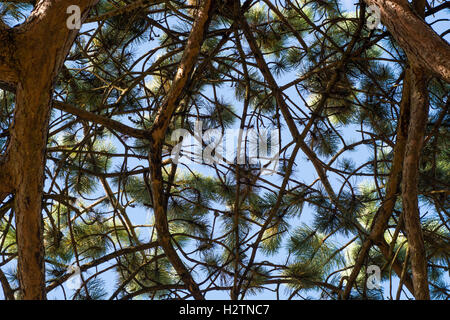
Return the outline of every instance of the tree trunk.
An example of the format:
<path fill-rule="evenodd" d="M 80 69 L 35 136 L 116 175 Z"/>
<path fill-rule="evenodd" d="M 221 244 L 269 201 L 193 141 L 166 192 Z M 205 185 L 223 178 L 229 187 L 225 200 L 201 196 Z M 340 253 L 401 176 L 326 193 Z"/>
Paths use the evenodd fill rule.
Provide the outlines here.
<path fill-rule="evenodd" d="M 49 82 L 42 86 L 33 84 L 31 76 L 18 86 L 16 101 L 16 108 L 14 122 L 14 128 L 11 135 L 11 146 L 15 149 L 11 151 L 11 167 L 15 182 L 15 195 L 14 199 L 17 236 L 19 280 L 21 285 L 22 292 L 24 299 L 45 299 L 44 251 L 42 237 L 42 224 L 41 209 L 43 186 L 43 178 L 45 163 L 45 149 L 47 138 L 47 127 L 50 109 L 49 105 L 51 94 Z"/>
<path fill-rule="evenodd" d="M 90 9 L 99 0 L 55 0 L 40 0 L 25 22 L 11 29 L 4 25 L 0 25 L 0 37 L 2 41 L 0 47 L 0 81 L 15 86 L 16 96 L 13 125 L 10 129 L 11 137 L 6 153 L 1 160 L 0 177 L 7 181 L 6 187 L 0 188 L 0 196 L 10 193 L 14 193 L 14 199 L 17 236 L 18 260 L 18 275 L 23 299 L 46 299 L 42 216 L 41 216 L 45 161 L 45 156 L 53 83 L 78 32 L 67 28 L 67 8 L 71 5 L 79 5 L 81 14 L 80 21 L 84 21 Z"/>
<path fill-rule="evenodd" d="M 388 226 L 388 222 L 392 214 L 400 188 L 402 171 L 406 145 L 410 117 L 411 99 L 410 95 L 411 91 L 410 84 L 411 80 L 408 72 L 406 72 L 405 77 L 403 81 L 402 98 L 400 105 L 400 116 L 397 123 L 396 140 L 394 150 L 394 154 L 388 181 L 386 188 L 386 194 L 383 202 L 377 211 L 371 225 L 370 235 L 363 243 L 356 259 L 355 264 L 350 275 L 345 289 L 343 293 L 343 299 L 348 299 L 350 295 L 353 285 L 356 280 L 373 244 L 377 244 L 388 262 L 390 258 L 389 250 L 386 250 L 384 246 L 385 243 L 384 234 Z M 407 280 L 406 284 L 409 290 L 413 293 L 413 287 Z M 398 272 L 399 265 L 394 262 L 394 268 L 397 268 L 396 273 L 400 276 Z"/>
<path fill-rule="evenodd" d="M 450 45 L 432 30 L 418 14 L 422 14 L 417 10 L 414 12 L 409 5 L 407 0 L 364 0 L 369 5 L 374 5 L 380 9 L 381 21 L 406 53 L 410 62 L 417 65 L 450 83 Z"/>
<path fill-rule="evenodd" d="M 195 299 L 200 300 L 204 299 L 199 287 L 173 246 L 167 218 L 167 209 L 165 196 L 164 192 L 162 170 L 162 148 L 164 140 L 169 124 L 190 77 L 193 71 L 199 55 L 212 14 L 215 9 L 213 1 L 209 0 L 200 1 L 198 10 L 195 10 L 195 20 L 176 74 L 169 91 L 164 101 L 158 110 L 157 115 L 150 131 L 149 165 L 150 177 L 150 189 L 153 202 L 153 207 L 158 240 L 167 257 L 179 276 Z"/>

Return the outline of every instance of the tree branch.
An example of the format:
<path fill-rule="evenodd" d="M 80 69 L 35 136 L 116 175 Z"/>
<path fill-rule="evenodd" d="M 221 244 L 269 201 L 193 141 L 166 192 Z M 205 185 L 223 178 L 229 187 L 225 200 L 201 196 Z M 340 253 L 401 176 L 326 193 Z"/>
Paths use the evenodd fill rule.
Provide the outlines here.
<path fill-rule="evenodd" d="M 158 242 L 154 241 L 156 242 L 152 242 L 132 247 L 125 248 L 118 250 L 99 258 L 80 266 L 80 271 L 84 272 L 91 268 L 95 267 L 110 260 L 117 258 L 121 256 L 136 252 L 150 249 L 158 247 Z M 63 283 L 72 276 L 75 272 L 67 273 L 63 276 L 51 282 L 51 283 L 46 289 L 47 293 L 54 289 Z M 159 255 L 154 257 L 153 261 L 156 259 L 162 258 L 164 256 Z"/>
<path fill-rule="evenodd" d="M 394 155 L 391 167 L 389 178 L 386 189 L 386 194 L 383 202 L 377 211 L 373 220 L 369 237 L 365 240 L 359 252 L 351 273 L 347 281 L 346 287 L 343 293 L 343 298 L 348 299 L 352 288 L 355 281 L 373 244 L 378 243 L 384 240 L 383 236 L 397 199 L 397 195 L 400 189 L 401 177 L 409 123 L 410 121 L 410 80 L 409 73 L 406 73 L 403 83 L 402 98 L 400 105 L 400 117 L 397 124 L 397 138 L 394 149 Z M 408 289 L 413 292 L 412 285 Z"/>
<path fill-rule="evenodd" d="M 46 148 L 51 99 L 53 84 L 67 54 L 78 32 L 77 29 L 70 30 L 66 25 L 68 5 L 79 5 L 81 13 L 81 23 L 86 17 L 91 7 L 96 4 L 98 0 L 40 0 L 24 23 L 2 33 L 2 37 L 7 38 L 6 46 L 0 46 L 0 55 L 6 61 L 0 61 L 0 74 L 10 61 L 14 61 L 16 89 L 16 97 L 14 115 L 14 125 L 10 131 L 10 139 L 7 151 L 10 172 L 14 186 L 14 197 L 18 259 L 19 280 L 24 299 L 45 299 L 45 272 L 42 219 L 41 213 L 42 207 L 43 186 Z M 12 46 L 14 54 L 8 53 Z M 11 78 L 6 78 L 6 83 L 11 82 Z"/>
<path fill-rule="evenodd" d="M 0 270 L 0 282 L 2 286 L 6 300 L 15 300 L 14 293 L 5 275 L 1 269 Z"/>
<path fill-rule="evenodd" d="M 151 179 L 150 184 L 151 193 L 153 200 L 153 206 L 155 218 L 155 224 L 158 236 L 158 240 L 172 265 L 195 299 L 203 300 L 204 298 L 197 284 L 172 245 L 172 240 L 167 220 L 163 182 L 161 167 L 162 153 L 162 145 L 171 119 L 182 96 L 191 74 L 197 61 L 214 8 L 211 0 L 205 0 L 200 2 L 199 8 L 196 11 L 195 20 L 184 51 L 176 74 L 166 98 L 159 109 L 153 125 L 151 129 L 149 160 L 150 175 Z"/>

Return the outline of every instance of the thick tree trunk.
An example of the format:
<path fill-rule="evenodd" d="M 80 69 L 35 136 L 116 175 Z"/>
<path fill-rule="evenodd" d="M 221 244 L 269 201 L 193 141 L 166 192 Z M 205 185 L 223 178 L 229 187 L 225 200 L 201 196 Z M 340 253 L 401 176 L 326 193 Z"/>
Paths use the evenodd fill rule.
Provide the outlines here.
<path fill-rule="evenodd" d="M 428 113 L 428 103 L 427 76 L 419 69 L 412 68 L 408 70 L 411 81 L 411 115 L 404 161 L 403 163 L 402 192 L 402 198 L 406 232 L 410 251 L 414 290 L 415 298 L 421 300 L 430 299 L 428 284 L 427 263 L 419 211 L 418 204 L 418 193 L 419 163 L 424 139 Z"/>
<path fill-rule="evenodd" d="M 448 59 L 429 62 L 427 67 L 420 66 L 424 57 L 430 58 L 435 53 L 430 45 L 435 41 L 440 42 L 432 37 L 427 44 L 427 33 L 434 31 L 425 25 L 428 30 L 423 34 L 416 36 L 420 39 L 422 45 L 428 46 L 428 51 L 418 46 L 412 34 L 407 35 L 412 24 L 424 24 L 420 17 L 424 17 L 425 0 L 413 0 L 413 6 L 418 16 L 401 0 L 370 0 L 365 2 L 369 4 L 375 4 L 381 8 L 383 21 L 396 39 L 400 42 L 408 41 L 404 45 L 404 50 L 408 53 L 408 57 L 413 66 L 407 68 L 403 84 L 400 119 L 397 129 L 397 139 L 394 151 L 394 157 L 386 194 L 386 198 L 375 218 L 370 235 L 363 245 L 344 293 L 344 298 L 348 298 L 351 288 L 368 253 L 372 243 L 377 243 L 384 255 L 389 258 L 390 254 L 388 249 L 381 242 L 385 240 L 382 238 L 397 198 L 396 194 L 402 181 L 402 196 L 405 214 L 405 221 L 410 249 L 416 251 L 415 262 L 411 258 L 413 266 L 413 284 L 409 286 L 406 274 L 402 275 L 409 290 L 415 295 L 416 299 L 429 299 L 425 254 L 421 227 L 419 219 L 417 192 L 419 156 L 421 152 L 428 110 L 426 79 L 425 75 L 429 69 L 445 79 L 448 71 Z M 448 45 L 444 44 L 437 49 L 444 53 L 449 50 Z M 394 263 L 394 270 L 400 275 L 402 268 Z M 417 54 L 417 50 L 425 50 L 421 56 Z M 405 175 L 401 181 L 402 173 Z"/>
<path fill-rule="evenodd" d="M 79 30 L 71 30 L 67 28 L 67 8 L 71 5 L 79 5 L 81 13 L 81 22 L 85 19 L 89 10 L 99 0 L 55 0 L 57 1 L 42 0 L 37 3 L 27 20 L 19 26 L 9 29 L 4 25 L 0 25 L 0 40 L 3 40 L 0 46 L 0 80 L 6 84 L 15 86 L 16 96 L 13 125 L 10 129 L 11 137 L 6 153 L 1 160 L 0 177 L 7 182 L 0 189 L 0 196 L 10 193 L 14 194 L 18 255 L 18 273 L 23 299 L 46 299 L 44 254 L 41 210 L 44 178 L 45 158 L 48 126 L 51 104 L 53 82 Z"/>

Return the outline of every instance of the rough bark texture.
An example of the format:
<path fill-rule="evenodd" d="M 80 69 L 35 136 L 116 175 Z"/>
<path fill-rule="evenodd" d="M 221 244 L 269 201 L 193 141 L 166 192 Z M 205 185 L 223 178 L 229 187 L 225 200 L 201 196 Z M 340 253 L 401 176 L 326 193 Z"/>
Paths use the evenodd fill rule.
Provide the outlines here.
<path fill-rule="evenodd" d="M 74 4 L 80 6 L 83 20 L 97 0 L 72 1 L 66 0 L 54 1 L 44 0 L 37 3 L 33 11 L 24 23 L 10 30 L 3 25 L 0 29 L 0 81 L 16 86 L 16 98 L 13 125 L 11 129 L 11 139 L 7 150 L 2 160 L 1 178 L 9 182 L 7 190 L 4 186 L 0 191 L 2 195 L 12 193 L 14 197 L 17 237 L 19 278 L 23 299 L 46 299 L 45 288 L 44 253 L 42 237 L 42 225 L 41 210 L 48 125 L 50 112 L 53 82 L 79 30 L 69 30 L 66 25 L 67 7 Z"/>
<path fill-rule="evenodd" d="M 432 30 L 418 14 L 413 11 L 409 5 L 407 0 L 364 0 L 369 5 L 376 5 L 380 10 L 381 20 L 398 43 L 406 53 L 410 62 L 419 66 L 450 83 L 450 46 Z"/>
<path fill-rule="evenodd" d="M 409 73 L 411 78 L 411 114 L 404 160 L 403 164 L 402 193 L 402 198 L 405 221 L 405 226 L 410 252 L 413 281 L 415 298 L 421 300 L 430 299 L 428 284 L 427 265 L 427 261 L 418 205 L 418 191 L 419 163 L 424 139 L 428 113 L 428 103 L 427 76 L 419 69 L 411 68 Z"/>

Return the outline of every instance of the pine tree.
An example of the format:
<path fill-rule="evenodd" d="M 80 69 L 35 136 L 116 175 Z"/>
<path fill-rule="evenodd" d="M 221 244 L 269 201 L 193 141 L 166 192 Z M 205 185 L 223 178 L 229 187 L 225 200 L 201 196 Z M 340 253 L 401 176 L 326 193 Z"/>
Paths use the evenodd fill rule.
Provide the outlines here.
<path fill-rule="evenodd" d="M 401 299 L 449 299 L 448 268 L 450 256 L 448 115 L 450 84 L 450 48 L 445 37 L 424 22 L 425 17 L 436 20 L 449 8 L 431 1 L 359 1 L 352 13 L 344 10 L 342 0 L 159 1 L 0 1 L 0 178 L 0 281 L 5 299 L 44 299 L 48 296 L 64 299 L 205 299 L 216 293 L 234 300 L 264 293 L 287 299 Z M 278 143 L 266 143 L 280 161 L 277 170 L 266 176 L 270 161 L 252 156 L 263 154 L 262 140 L 270 137 L 266 133 L 277 134 Z M 74 4 L 80 7 L 82 30 L 67 28 L 68 6 Z M 382 21 L 377 30 L 368 27 L 368 5 L 379 7 Z M 374 265 L 380 272 L 381 289 L 369 285 Z M 232 149 L 211 148 L 226 143 L 235 138 Z M 399 286 L 392 288 L 392 277 L 399 278 Z M 173 157 L 175 150 L 182 157 L 180 162 Z M 205 159 L 205 151 L 216 161 Z M 239 134 L 226 135 L 232 129 Z"/>

